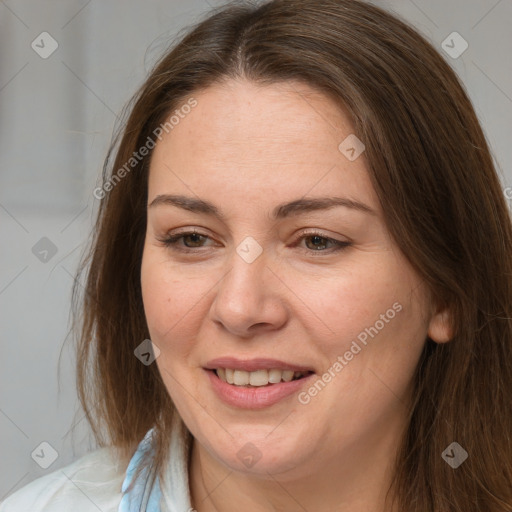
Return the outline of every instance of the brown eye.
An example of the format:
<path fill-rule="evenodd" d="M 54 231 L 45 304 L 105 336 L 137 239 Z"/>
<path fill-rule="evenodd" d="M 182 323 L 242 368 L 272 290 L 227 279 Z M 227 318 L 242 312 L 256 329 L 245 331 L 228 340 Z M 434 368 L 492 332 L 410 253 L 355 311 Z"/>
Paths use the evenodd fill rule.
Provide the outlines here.
<path fill-rule="evenodd" d="M 192 233 L 188 234 L 182 235 L 177 238 L 178 239 L 182 238 L 184 243 L 186 247 L 190 247 L 190 245 L 188 245 L 187 240 L 191 242 L 193 248 L 194 247 L 198 247 L 201 242 L 205 237 L 196 233 Z"/>
<path fill-rule="evenodd" d="M 184 232 L 169 236 L 159 240 L 164 246 L 172 250 L 187 252 L 194 252 L 194 249 L 199 249 L 204 247 L 204 242 L 209 239 L 209 237 L 195 231 L 190 232 Z"/>
<path fill-rule="evenodd" d="M 341 250 L 351 245 L 350 242 L 341 241 L 324 236 L 320 233 L 308 233 L 303 235 L 299 238 L 298 242 L 305 240 L 305 245 L 308 251 L 313 252 L 328 252 L 328 253 Z"/>
<path fill-rule="evenodd" d="M 326 247 L 327 243 L 328 244 L 333 242 L 325 237 L 323 237 L 316 235 L 310 235 L 303 238 L 306 240 L 306 245 L 308 249 L 317 250 L 321 250 Z M 307 241 L 310 240 L 312 244 L 308 245 Z"/>

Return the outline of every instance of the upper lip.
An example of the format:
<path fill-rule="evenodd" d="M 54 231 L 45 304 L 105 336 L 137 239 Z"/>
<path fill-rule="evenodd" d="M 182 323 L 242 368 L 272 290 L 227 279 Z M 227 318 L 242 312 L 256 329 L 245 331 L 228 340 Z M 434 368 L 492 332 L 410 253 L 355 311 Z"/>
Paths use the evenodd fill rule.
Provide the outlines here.
<path fill-rule="evenodd" d="M 213 359 L 207 362 L 204 368 L 210 370 L 214 370 L 220 368 L 224 368 L 242 370 L 250 372 L 265 369 L 269 370 L 274 369 L 300 371 L 309 371 L 314 372 L 314 369 L 308 366 L 296 364 L 275 359 L 269 358 L 260 358 L 246 359 L 244 360 L 226 356 Z"/>

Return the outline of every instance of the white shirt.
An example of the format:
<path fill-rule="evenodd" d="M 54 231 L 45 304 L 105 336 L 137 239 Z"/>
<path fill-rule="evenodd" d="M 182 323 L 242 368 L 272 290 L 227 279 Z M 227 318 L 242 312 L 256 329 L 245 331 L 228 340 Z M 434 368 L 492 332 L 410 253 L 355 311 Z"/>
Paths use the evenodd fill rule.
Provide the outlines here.
<path fill-rule="evenodd" d="M 122 498 L 121 490 L 127 468 L 119 465 L 114 456 L 113 449 L 108 447 L 99 449 L 84 456 L 71 464 L 33 481 L 11 495 L 0 504 L 0 512 L 117 512 Z M 162 495 L 161 510 L 168 512 L 187 512 L 192 509 L 190 502 L 187 463 L 184 449 L 175 431 L 171 439 L 171 451 L 172 455 L 165 480 L 162 484 Z"/>

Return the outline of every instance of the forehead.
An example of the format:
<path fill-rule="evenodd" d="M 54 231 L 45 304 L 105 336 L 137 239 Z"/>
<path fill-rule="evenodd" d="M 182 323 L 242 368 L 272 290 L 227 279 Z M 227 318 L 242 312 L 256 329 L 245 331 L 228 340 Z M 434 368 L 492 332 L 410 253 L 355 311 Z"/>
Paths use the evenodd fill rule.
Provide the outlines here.
<path fill-rule="evenodd" d="M 259 85 L 251 82 L 231 80 L 192 94 L 197 103 L 157 144 L 152 158 L 149 181 L 149 198 L 159 193 L 184 192 L 213 196 L 218 193 L 242 200 L 252 197 L 284 199 L 336 192 L 345 195 L 357 195 L 360 200 L 377 205 L 366 168 L 364 155 L 351 162 L 337 149 L 341 142 L 353 133 L 353 127 L 345 110 L 328 97 L 302 83 L 288 82 L 269 85 Z"/>

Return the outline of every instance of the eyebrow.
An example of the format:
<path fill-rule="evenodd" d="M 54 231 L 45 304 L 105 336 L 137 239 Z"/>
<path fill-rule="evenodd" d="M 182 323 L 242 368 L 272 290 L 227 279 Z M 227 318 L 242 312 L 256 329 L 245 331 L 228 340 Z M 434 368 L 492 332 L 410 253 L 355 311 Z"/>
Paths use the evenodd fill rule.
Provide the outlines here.
<path fill-rule="evenodd" d="M 292 216 L 320 210 L 326 210 L 331 208 L 340 206 L 353 209 L 371 215 L 377 215 L 373 209 L 361 202 L 347 198 L 339 197 L 320 197 L 308 199 L 303 198 L 279 205 L 275 207 L 272 213 L 272 219 L 277 220 Z M 209 202 L 198 198 L 189 197 L 181 195 L 174 195 L 165 194 L 156 196 L 148 206 L 148 208 L 152 208 L 163 205 L 174 206 L 195 213 L 205 214 L 213 216 L 220 220 L 225 220 L 225 217 L 216 206 Z"/>

